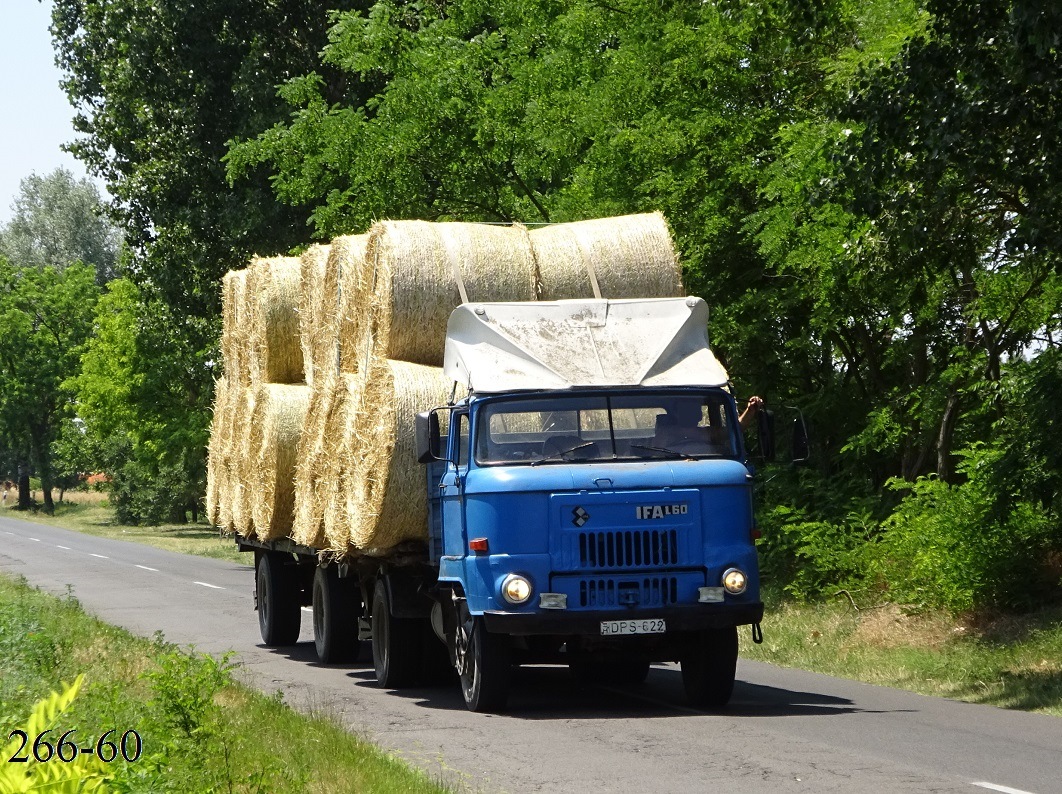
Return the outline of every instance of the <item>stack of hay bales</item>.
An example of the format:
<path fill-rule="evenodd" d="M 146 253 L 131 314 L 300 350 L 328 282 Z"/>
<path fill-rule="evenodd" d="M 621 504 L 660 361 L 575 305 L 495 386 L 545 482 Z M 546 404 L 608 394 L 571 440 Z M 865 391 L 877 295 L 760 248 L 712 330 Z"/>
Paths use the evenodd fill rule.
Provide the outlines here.
<path fill-rule="evenodd" d="M 285 537 L 336 556 L 384 552 L 404 542 L 426 540 L 427 504 L 422 469 L 413 456 L 415 414 L 446 402 L 453 386 L 441 373 L 447 319 L 461 302 L 556 300 L 570 298 L 670 297 L 684 295 L 677 259 L 666 222 L 660 213 L 548 226 L 530 231 L 522 226 L 383 220 L 365 234 L 337 238 L 327 246 L 312 246 L 300 259 L 257 259 L 246 269 L 225 276 L 222 350 L 226 376 L 218 381 L 209 457 L 207 516 L 222 529 L 262 539 Z"/>
<path fill-rule="evenodd" d="M 216 382 L 214 412 L 208 456 L 207 516 L 221 530 L 266 540 L 287 536 L 291 522 L 295 444 L 298 440 L 311 392 L 305 384 L 300 328 L 301 263 L 298 257 L 255 258 L 247 269 L 227 273 L 222 288 L 223 330 L 221 344 L 225 375 Z"/>

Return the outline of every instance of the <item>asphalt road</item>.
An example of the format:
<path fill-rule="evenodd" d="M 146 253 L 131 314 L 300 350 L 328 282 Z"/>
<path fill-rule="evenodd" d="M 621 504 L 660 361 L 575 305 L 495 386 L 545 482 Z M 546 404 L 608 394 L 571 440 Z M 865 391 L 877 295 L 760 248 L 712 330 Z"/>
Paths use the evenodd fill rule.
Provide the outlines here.
<path fill-rule="evenodd" d="M 1024 792 L 1062 794 L 1062 719 L 955 702 L 741 660 L 733 701 L 724 715 L 699 712 L 683 706 L 679 673 L 675 665 L 655 666 L 644 686 L 625 689 L 577 684 L 563 668 L 538 667 L 519 670 L 507 715 L 477 715 L 466 712 L 456 686 L 391 692 L 376 688 L 371 663 L 326 667 L 315 662 L 310 615 L 305 613 L 301 643 L 283 653 L 262 647 L 253 606 L 253 570 L 248 566 L 166 552 L 138 544 L 102 539 L 9 518 L 0 518 L 0 569 L 54 593 L 72 592 L 89 612 L 146 637 L 160 630 L 169 641 L 214 653 L 236 650 L 244 681 L 268 693 L 280 690 L 292 705 L 333 716 L 355 731 L 461 789 L 486 792 L 692 792 L 723 790 L 747 792 Z"/>

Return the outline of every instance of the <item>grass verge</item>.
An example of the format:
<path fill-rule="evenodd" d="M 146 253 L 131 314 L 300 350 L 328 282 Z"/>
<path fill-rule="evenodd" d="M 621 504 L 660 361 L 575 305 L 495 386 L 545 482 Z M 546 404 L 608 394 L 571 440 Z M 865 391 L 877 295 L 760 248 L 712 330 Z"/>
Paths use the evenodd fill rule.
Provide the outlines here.
<path fill-rule="evenodd" d="M 233 681 L 228 662 L 184 651 L 161 639 L 147 640 L 101 622 L 83 612 L 76 600 L 47 595 L 21 582 L 0 575 L 0 738 L 24 726 L 34 704 L 83 673 L 85 677 L 80 692 L 46 738 L 53 746 L 67 730 L 78 748 L 95 746 L 106 731 L 115 730 L 104 741 L 120 746 L 124 734 L 135 730 L 142 743 L 142 755 L 133 762 L 118 756 L 104 766 L 110 776 L 105 790 L 127 792 L 337 792 L 342 791 L 443 792 L 448 790 L 422 773 L 353 736 L 326 719 L 306 717 L 287 707 L 280 698 L 258 694 Z M 3 764 L 18 749 L 5 739 Z M 35 765 L 42 770 L 63 763 L 54 757 L 47 763 Z M 125 748 L 134 756 L 134 739 L 129 735 Z M 34 735 L 22 754 L 31 754 Z"/>
<path fill-rule="evenodd" d="M 1062 716 L 1062 606 L 1056 605 L 1026 615 L 1005 614 L 957 617 L 942 613 L 911 613 L 891 604 L 862 609 L 844 596 L 831 603 L 804 604 L 792 602 L 767 594 L 763 645 L 754 645 L 743 631 L 741 653 L 746 658 L 932 695 L 1008 708 Z"/>

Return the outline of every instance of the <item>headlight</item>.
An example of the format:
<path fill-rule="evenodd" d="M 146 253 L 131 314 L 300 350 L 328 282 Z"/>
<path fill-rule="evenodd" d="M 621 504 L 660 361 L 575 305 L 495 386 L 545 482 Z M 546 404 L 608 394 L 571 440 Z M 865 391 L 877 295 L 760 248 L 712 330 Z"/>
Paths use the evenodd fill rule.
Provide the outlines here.
<path fill-rule="evenodd" d="M 735 568 L 730 568 L 723 573 L 722 580 L 722 585 L 729 594 L 738 595 L 746 591 L 748 582 L 745 573 L 739 569 Z"/>
<path fill-rule="evenodd" d="M 501 593 L 505 600 L 512 604 L 517 605 L 526 603 L 532 597 L 532 586 L 528 579 L 522 576 L 515 574 L 509 574 L 503 581 L 501 588 Z"/>

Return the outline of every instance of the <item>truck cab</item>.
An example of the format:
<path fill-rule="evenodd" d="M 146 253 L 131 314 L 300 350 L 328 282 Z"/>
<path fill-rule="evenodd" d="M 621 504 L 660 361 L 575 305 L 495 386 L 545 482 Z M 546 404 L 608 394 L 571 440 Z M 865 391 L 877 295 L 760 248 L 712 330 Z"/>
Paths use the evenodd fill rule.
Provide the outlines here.
<path fill-rule="evenodd" d="M 477 712 L 504 708 L 513 664 L 563 663 L 577 675 L 621 683 L 643 681 L 652 662 L 679 661 L 688 699 L 697 706 L 723 706 L 732 694 L 738 648 L 736 626 L 759 623 L 763 613 L 753 532 L 752 475 L 727 375 L 707 346 L 707 307 L 698 298 L 633 301 L 561 301 L 550 304 L 489 304 L 459 307 L 451 318 L 444 369 L 467 388 L 467 396 L 424 415 L 418 426 L 422 461 L 428 462 L 429 540 L 438 570 L 435 622 L 446 642 L 469 708 Z"/>

